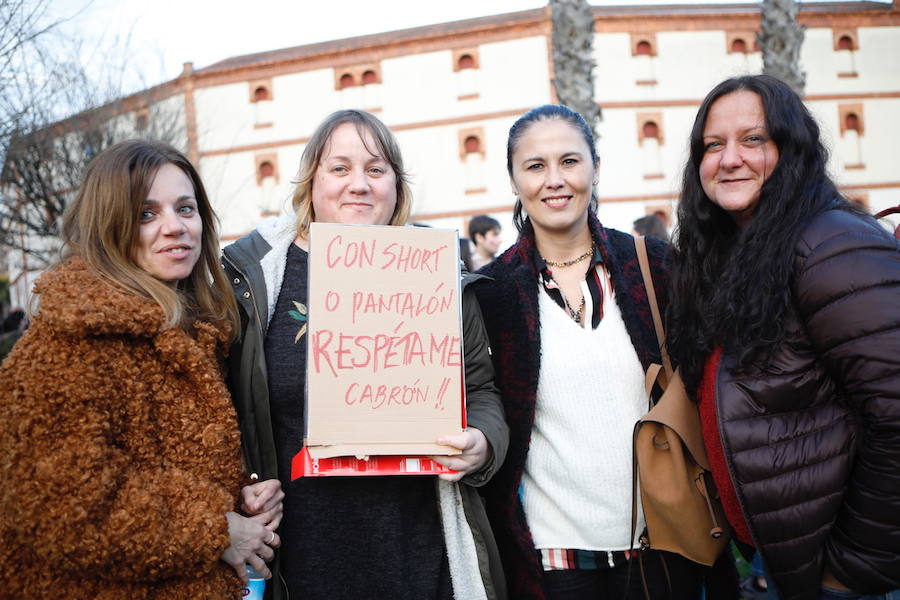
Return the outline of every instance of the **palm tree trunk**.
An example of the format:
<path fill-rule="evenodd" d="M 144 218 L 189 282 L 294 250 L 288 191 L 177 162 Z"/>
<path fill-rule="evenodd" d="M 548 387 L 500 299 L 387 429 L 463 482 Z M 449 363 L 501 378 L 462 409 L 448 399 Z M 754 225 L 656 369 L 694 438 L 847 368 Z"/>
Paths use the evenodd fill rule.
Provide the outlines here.
<path fill-rule="evenodd" d="M 796 91 L 799 95 L 804 96 L 805 74 L 800 67 L 799 60 L 806 28 L 797 23 L 798 3 L 793 0 L 763 0 L 761 15 L 761 31 L 758 37 L 763 59 L 763 73 L 779 78 Z"/>
<path fill-rule="evenodd" d="M 552 30 L 554 73 L 554 85 L 559 102 L 578 112 L 583 116 L 594 133 L 596 139 L 596 125 L 601 115 L 601 110 L 594 100 L 594 87 L 593 70 L 595 65 L 592 49 L 594 33 L 594 21 L 591 8 L 586 0 L 550 0 L 552 20 Z"/>

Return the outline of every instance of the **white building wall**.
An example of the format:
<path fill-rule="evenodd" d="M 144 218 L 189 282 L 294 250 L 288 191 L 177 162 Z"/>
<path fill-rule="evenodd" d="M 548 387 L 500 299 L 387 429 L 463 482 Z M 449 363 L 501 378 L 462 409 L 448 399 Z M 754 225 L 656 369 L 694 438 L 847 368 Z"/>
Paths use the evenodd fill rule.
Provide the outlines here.
<path fill-rule="evenodd" d="M 842 149 L 838 106 L 840 101 L 811 101 L 807 104 L 820 127 L 823 141 L 830 152 L 829 171 L 839 185 L 879 184 L 900 181 L 900 172 L 896 155 L 891 149 L 893 141 L 900 137 L 900 119 L 895 118 L 900 112 L 900 98 L 868 98 L 861 102 L 863 109 L 864 132 L 859 139 L 863 169 L 846 169 L 844 165 L 848 162 L 841 153 Z"/>
<path fill-rule="evenodd" d="M 550 79 L 547 42 L 545 37 L 532 37 L 521 39 L 480 45 L 482 94 L 484 101 L 479 112 L 492 112 L 512 109 L 529 109 L 550 101 Z"/>
<path fill-rule="evenodd" d="M 334 85 L 333 69 L 317 69 L 315 70 L 281 75 L 273 78 L 273 125 L 271 135 L 273 140 L 278 140 L 308 138 L 320 122 L 329 114 L 339 108 L 339 94 Z M 287 173 L 295 173 L 300 158 L 297 153 L 296 163 Z"/>
<path fill-rule="evenodd" d="M 858 29 L 860 49 L 857 53 L 857 69 L 861 80 L 865 81 L 868 89 L 875 91 L 896 91 L 900 82 L 900 27 L 866 27 Z"/>
<path fill-rule="evenodd" d="M 395 130 L 407 164 L 414 196 L 412 213 L 418 220 L 460 229 L 473 213 L 493 210 L 512 242 L 511 213 L 496 210 L 514 204 L 505 167 L 505 147 L 508 128 L 521 112 L 551 100 L 547 37 L 536 36 L 477 45 L 478 65 L 473 78 L 475 97 L 460 99 L 459 74 L 454 72 L 451 48 L 382 59 L 378 117 Z M 761 72 L 761 53 L 752 51 L 754 39 L 746 39 L 750 53 L 728 53 L 725 30 L 656 32 L 652 69 L 656 84 L 638 85 L 637 58 L 631 55 L 631 36 L 626 33 L 597 33 L 594 41 L 596 97 L 605 114 L 598 126 L 601 163 L 598 188 L 602 206 L 600 212 L 605 224 L 630 231 L 632 221 L 661 205 L 673 208 L 687 154 L 688 135 L 699 103 L 707 91 L 726 77 Z M 865 131 L 859 142 L 866 168 L 846 170 L 840 156 L 838 104 L 857 100 L 819 99 L 815 96 L 897 91 L 900 73 L 899 63 L 876 58 L 900 53 L 899 28 L 859 28 L 859 50 L 854 53 L 859 77 L 839 77 L 831 28 L 809 28 L 802 57 L 811 109 L 821 124 L 825 142 L 832 150 L 831 171 L 839 184 L 847 186 L 897 182 L 886 140 L 897 137 L 893 118 L 900 100 L 863 98 Z M 278 154 L 278 196 L 288 198 L 302 147 L 278 144 L 308 137 L 322 119 L 345 102 L 335 86 L 333 69 L 319 69 L 273 77 L 272 127 L 254 130 L 249 88 L 245 82 L 197 90 L 200 151 L 269 144 L 262 152 Z M 259 217 L 254 155 L 251 151 L 202 158 L 203 176 L 212 182 L 223 218 L 223 233 L 229 237 L 248 231 Z M 636 114 L 650 111 L 661 115 L 660 177 L 646 177 Z M 460 152 L 460 130 L 482 128 L 483 190 L 468 194 L 466 167 Z M 873 190 L 868 194 L 870 205 L 900 202 L 900 190 Z M 364 105 L 366 96 L 360 88 L 358 102 Z M 460 213 L 456 216 L 428 218 L 447 213 Z M 873 122 L 892 125 L 872 127 Z"/>
<path fill-rule="evenodd" d="M 508 130 L 514 119 L 509 117 L 472 122 L 461 125 L 446 125 L 400 131 L 397 135 L 412 180 L 414 196 L 413 214 L 426 214 L 453 211 L 468 211 L 503 205 L 512 205 L 513 199 L 505 164 L 506 160 L 505 147 Z M 482 127 L 485 135 L 481 145 L 485 153 L 484 164 L 484 193 L 466 194 L 466 180 L 465 165 L 459 151 L 459 129 L 474 126 Z"/>

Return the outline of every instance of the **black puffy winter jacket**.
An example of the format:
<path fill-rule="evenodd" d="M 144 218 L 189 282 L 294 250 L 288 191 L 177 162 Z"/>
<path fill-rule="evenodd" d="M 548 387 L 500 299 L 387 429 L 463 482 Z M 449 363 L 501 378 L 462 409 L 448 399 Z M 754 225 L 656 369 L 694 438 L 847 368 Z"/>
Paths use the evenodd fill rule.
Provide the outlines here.
<path fill-rule="evenodd" d="M 845 211 L 831 210 L 814 217 L 797 244 L 792 286 L 793 304 L 785 322 L 787 336 L 764 375 L 734 375 L 735 355 L 724 355 L 715 381 L 720 434 L 736 492 L 755 543 L 784 600 L 816 599 L 823 570 L 827 568 L 845 585 L 859 593 L 877 593 L 900 588 L 900 248 L 897 241 L 873 221 Z"/>

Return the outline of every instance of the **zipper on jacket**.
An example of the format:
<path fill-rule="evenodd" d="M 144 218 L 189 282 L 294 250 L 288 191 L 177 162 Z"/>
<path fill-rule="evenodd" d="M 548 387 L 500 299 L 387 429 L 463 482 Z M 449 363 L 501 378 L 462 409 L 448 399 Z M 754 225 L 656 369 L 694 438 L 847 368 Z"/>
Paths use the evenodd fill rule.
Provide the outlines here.
<path fill-rule="evenodd" d="M 758 552 L 761 550 L 756 540 L 753 528 L 747 514 L 742 496 L 734 482 L 733 467 L 730 453 L 725 441 L 721 412 L 719 409 L 720 389 L 720 381 L 719 377 L 723 367 L 724 357 L 724 350 L 716 369 L 714 384 L 714 396 L 713 400 L 715 404 L 719 441 L 722 446 L 726 465 L 729 477 L 744 520 L 746 524 L 755 548 Z"/>
<path fill-rule="evenodd" d="M 252 290 L 250 290 L 250 284 L 249 280 L 243 271 L 237 267 L 229 257 L 223 253 L 222 256 L 229 264 L 244 280 L 246 282 L 251 295 L 250 298 L 258 324 L 261 326 L 261 319 L 255 299 L 255 296 Z"/>
<path fill-rule="evenodd" d="M 243 443 L 241 443 L 242 451 L 244 456 L 244 460 L 251 475 L 257 475 L 257 480 L 259 477 L 260 470 L 255 468 L 250 458 L 249 451 Z M 250 290 L 250 284 L 249 280 L 241 269 L 239 269 L 229 257 L 223 253 L 222 257 L 243 279 L 246 282 L 248 290 Z M 258 324 L 261 327 L 260 317 L 257 305 L 252 290 L 250 291 L 250 302 L 253 307 L 255 316 Z"/>

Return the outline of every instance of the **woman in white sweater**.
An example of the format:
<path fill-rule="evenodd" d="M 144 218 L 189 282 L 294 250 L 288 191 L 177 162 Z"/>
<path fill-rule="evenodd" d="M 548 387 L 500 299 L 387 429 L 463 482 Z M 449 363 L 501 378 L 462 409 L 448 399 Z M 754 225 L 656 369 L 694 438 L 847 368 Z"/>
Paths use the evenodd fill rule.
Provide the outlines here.
<path fill-rule="evenodd" d="M 699 597 L 700 567 L 677 555 L 642 549 L 631 530 L 632 434 L 634 423 L 649 408 L 643 385 L 646 366 L 661 360 L 632 236 L 602 227 L 593 212 L 599 162 L 590 129 L 580 115 L 563 106 L 545 105 L 526 113 L 511 127 L 508 144 L 508 169 L 516 204 L 517 243 L 480 272 L 492 279 L 475 285 L 491 342 L 496 375 L 511 432 L 507 460 L 486 490 L 488 508 L 513 598 L 656 598 L 691 599 Z M 664 304 L 667 279 L 662 263 L 664 243 L 647 239 L 659 301 Z M 640 513 L 637 534 L 645 527 Z"/>

